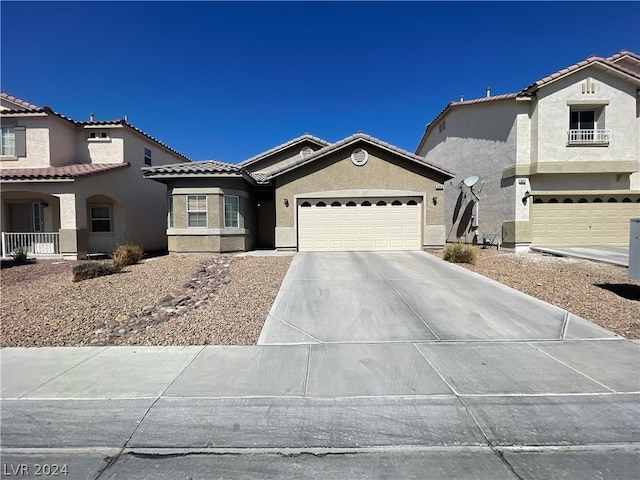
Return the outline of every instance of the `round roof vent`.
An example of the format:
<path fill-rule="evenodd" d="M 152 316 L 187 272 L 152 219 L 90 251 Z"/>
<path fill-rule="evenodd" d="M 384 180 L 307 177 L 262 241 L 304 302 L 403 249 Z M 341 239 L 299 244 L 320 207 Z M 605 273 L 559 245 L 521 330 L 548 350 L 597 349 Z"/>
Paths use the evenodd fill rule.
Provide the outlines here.
<path fill-rule="evenodd" d="M 308 147 L 304 147 L 300 152 L 300 156 L 303 158 L 307 157 L 313 154 L 314 152 L 314 150 L 312 148 Z"/>
<path fill-rule="evenodd" d="M 351 157 L 353 164 L 357 166 L 362 166 L 366 164 L 368 159 L 368 152 L 362 148 L 358 148 L 352 151 Z"/>

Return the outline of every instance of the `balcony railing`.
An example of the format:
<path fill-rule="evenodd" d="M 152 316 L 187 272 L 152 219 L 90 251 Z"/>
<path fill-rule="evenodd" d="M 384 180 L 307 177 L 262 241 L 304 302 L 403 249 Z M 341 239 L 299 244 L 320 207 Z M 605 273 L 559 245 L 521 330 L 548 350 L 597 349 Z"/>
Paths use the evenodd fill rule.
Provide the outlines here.
<path fill-rule="evenodd" d="M 29 257 L 60 257 L 59 238 L 59 233 L 24 233 L 2 232 L 2 258 L 8 258 L 12 253 L 21 248 L 25 248 Z"/>
<path fill-rule="evenodd" d="M 118 246 L 124 242 L 123 235 L 115 232 L 90 232 L 89 237 L 89 253 L 97 253 L 108 254 L 113 252 Z"/>
<path fill-rule="evenodd" d="M 568 131 L 568 145 L 605 145 L 609 144 L 611 137 L 611 129 L 573 129 Z"/>

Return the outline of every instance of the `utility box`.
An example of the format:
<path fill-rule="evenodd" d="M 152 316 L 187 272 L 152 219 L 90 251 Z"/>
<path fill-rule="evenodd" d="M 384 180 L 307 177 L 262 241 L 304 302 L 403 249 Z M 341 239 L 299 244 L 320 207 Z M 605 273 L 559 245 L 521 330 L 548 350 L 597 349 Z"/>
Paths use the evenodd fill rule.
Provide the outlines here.
<path fill-rule="evenodd" d="M 629 270 L 628 268 L 629 278 L 640 280 L 640 218 L 630 219 L 630 233 L 629 256 Z"/>

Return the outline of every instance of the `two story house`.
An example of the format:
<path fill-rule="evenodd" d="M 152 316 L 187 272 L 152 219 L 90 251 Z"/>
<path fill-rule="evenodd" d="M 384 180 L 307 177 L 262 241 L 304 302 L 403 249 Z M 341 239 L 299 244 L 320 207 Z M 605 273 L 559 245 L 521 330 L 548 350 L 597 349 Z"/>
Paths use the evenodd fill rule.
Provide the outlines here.
<path fill-rule="evenodd" d="M 640 56 L 627 50 L 606 58 L 592 56 L 533 83 L 517 93 L 492 96 L 488 88 L 486 97 L 449 103 L 427 126 L 415 153 L 429 162 L 457 173 L 456 180 L 447 183 L 445 191 L 447 242 L 474 242 L 493 241 L 518 249 L 534 246 L 629 245 L 629 219 L 640 215 Z"/>
<path fill-rule="evenodd" d="M 57 113 L 48 107 L 40 107 L 1 92 L 0 97 L 0 181 L 1 195 L 0 221 L 2 232 L 2 254 L 4 258 L 18 247 L 26 247 L 32 256 L 59 256 L 72 259 L 84 258 L 91 253 L 110 253 L 119 244 L 129 242 L 142 246 L 146 250 L 167 249 L 165 230 L 167 207 L 164 187 L 143 179 L 140 167 L 191 162 L 188 158 L 130 124 L 126 120 L 77 122 Z"/>

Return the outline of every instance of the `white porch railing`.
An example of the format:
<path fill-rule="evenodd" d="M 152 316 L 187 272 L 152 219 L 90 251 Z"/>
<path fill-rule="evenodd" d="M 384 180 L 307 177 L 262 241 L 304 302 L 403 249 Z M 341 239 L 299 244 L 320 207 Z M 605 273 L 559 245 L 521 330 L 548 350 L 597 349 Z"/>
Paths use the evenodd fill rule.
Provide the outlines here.
<path fill-rule="evenodd" d="M 2 232 L 2 257 L 7 258 L 16 250 L 20 248 L 26 248 L 28 256 L 35 257 L 56 257 L 60 256 L 59 239 L 59 233 L 24 233 Z"/>
<path fill-rule="evenodd" d="M 124 243 L 123 235 L 115 232 L 90 232 L 89 237 L 89 253 L 99 253 L 108 254 L 113 252 L 120 244 Z"/>
<path fill-rule="evenodd" d="M 609 144 L 611 137 L 611 129 L 573 129 L 568 131 L 568 144 Z"/>

